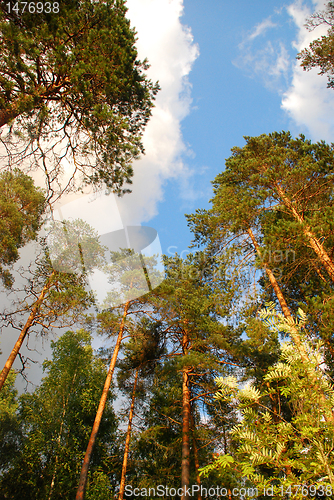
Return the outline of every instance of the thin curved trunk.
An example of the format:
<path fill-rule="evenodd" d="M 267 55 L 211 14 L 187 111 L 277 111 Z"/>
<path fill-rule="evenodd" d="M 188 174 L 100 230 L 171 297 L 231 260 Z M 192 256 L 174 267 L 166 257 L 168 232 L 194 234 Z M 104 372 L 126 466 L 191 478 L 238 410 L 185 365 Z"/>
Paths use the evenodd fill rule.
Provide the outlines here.
<path fill-rule="evenodd" d="M 134 408 L 136 392 L 137 382 L 139 370 L 139 366 L 136 370 L 134 383 L 133 388 L 131 404 L 129 416 L 127 433 L 126 438 L 124 455 L 123 459 L 121 479 L 120 486 L 120 490 L 118 500 L 123 500 L 124 495 L 126 475 L 129 451 L 131 434 L 133 416 L 134 412 Z"/>
<path fill-rule="evenodd" d="M 43 288 L 41 293 L 31 310 L 30 314 L 27 321 L 22 330 L 14 346 L 0 375 L 0 390 L 1 390 L 5 382 L 9 372 L 20 350 L 24 340 L 26 337 L 41 306 L 48 291 L 52 284 L 52 280 L 55 274 L 55 271 L 53 271 L 48 280 L 47 284 Z"/>
<path fill-rule="evenodd" d="M 106 402 L 112 379 L 113 374 L 122 340 L 125 324 L 126 317 L 128 312 L 130 301 L 125 304 L 121 325 L 107 375 L 98 408 L 89 441 L 84 458 L 80 476 L 78 488 L 76 496 L 76 500 L 84 500 L 89 467 L 90 461 L 100 424 L 103 414 Z"/>

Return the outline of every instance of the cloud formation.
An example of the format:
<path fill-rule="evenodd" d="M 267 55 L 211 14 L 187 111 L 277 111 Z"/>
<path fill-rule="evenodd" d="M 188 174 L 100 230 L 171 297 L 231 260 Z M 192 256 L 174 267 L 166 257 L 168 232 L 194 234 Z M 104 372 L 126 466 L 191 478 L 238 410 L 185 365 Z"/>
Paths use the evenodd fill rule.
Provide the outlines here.
<path fill-rule="evenodd" d="M 256 25 L 247 38 L 248 41 L 252 40 L 259 36 L 263 34 L 270 28 L 276 27 L 277 25 L 278 24 L 272 22 L 271 19 L 271 15 L 270 17 L 264 20 L 260 23 Z"/>
<path fill-rule="evenodd" d="M 189 173 L 182 159 L 182 154 L 186 153 L 187 149 L 183 141 L 180 125 L 183 118 L 189 113 L 191 105 L 191 86 L 188 80 L 192 65 L 199 54 L 198 46 L 194 43 L 190 29 L 183 25 L 180 19 L 183 9 L 183 0 L 127 0 L 128 11 L 127 15 L 136 31 L 138 37 L 137 46 L 140 59 L 148 58 L 150 66 L 147 74 L 154 81 L 159 81 L 161 89 L 156 99 L 152 117 L 148 124 L 143 139 L 146 155 L 134 163 L 134 176 L 131 194 L 118 201 L 122 219 L 127 224 L 137 224 L 149 220 L 157 214 L 157 203 L 163 200 L 163 185 L 166 180 L 173 177 L 187 178 Z"/>
<path fill-rule="evenodd" d="M 331 143 L 334 139 L 334 90 L 327 88 L 327 76 L 319 76 L 316 68 L 305 72 L 300 65 L 300 61 L 296 60 L 296 55 L 304 48 L 308 47 L 312 41 L 327 33 L 327 26 L 317 26 L 313 31 L 308 31 L 305 26 L 306 21 L 314 11 L 324 10 L 328 2 L 323 0 L 313 1 L 312 5 L 306 0 L 295 0 L 293 3 L 276 11 L 271 15 L 253 27 L 244 37 L 239 46 L 240 54 L 233 63 L 250 77 L 260 79 L 265 87 L 281 94 L 281 107 L 290 117 L 292 127 L 302 130 L 314 141 L 323 139 Z M 291 43 L 287 40 L 291 37 Z"/>
<path fill-rule="evenodd" d="M 167 179 L 178 178 L 186 191 L 191 187 L 191 173 L 183 161 L 182 155 L 189 154 L 183 140 L 181 130 L 181 121 L 189 113 L 191 105 L 191 87 L 188 78 L 192 65 L 200 53 L 189 28 L 180 23 L 183 9 L 183 0 L 127 0 L 127 16 L 137 33 L 137 47 L 140 60 L 147 59 L 150 65 L 146 75 L 154 82 L 159 81 L 161 89 L 156 98 L 152 116 L 144 132 L 143 141 L 146 154 L 133 163 L 134 171 L 133 184 L 129 186 L 132 192 L 120 199 L 112 195 L 106 196 L 104 192 L 82 196 L 78 193 L 61 199 L 61 211 L 56 210 L 60 207 L 55 205 L 54 217 L 57 219 L 81 217 L 101 234 L 120 229 L 125 225 L 134 225 L 149 221 L 158 212 L 158 202 L 162 201 L 164 196 L 163 186 Z"/>
<path fill-rule="evenodd" d="M 274 28 L 279 28 L 279 24 L 272 21 L 272 15 L 260 22 L 251 31 L 246 34 L 241 42 L 238 46 L 241 54 L 232 62 L 235 66 L 241 69 L 251 78 L 258 78 L 264 83 L 265 87 L 275 91 L 282 88 L 287 80 L 289 68 L 289 54 L 282 40 L 275 38 L 263 40 L 268 31 Z M 276 14 L 280 15 L 280 11 Z"/>
<path fill-rule="evenodd" d="M 286 92 L 284 92 L 282 100 L 282 108 L 299 127 L 307 127 L 311 140 L 326 140 L 328 143 L 334 141 L 334 90 L 327 88 L 327 80 L 326 76 L 319 76 L 316 68 L 306 72 L 302 69 L 298 60 L 293 63 L 291 84 Z M 304 48 L 309 46 L 310 42 L 326 34 L 327 30 L 325 26 L 320 26 L 310 32 L 305 27 L 305 19 L 310 16 L 311 11 L 303 5 L 302 1 L 296 1 L 287 8 L 288 13 L 296 25 L 297 31 L 297 36 L 293 46 L 299 52 Z M 315 5 L 315 10 L 323 9 L 324 3 L 318 1 Z"/>

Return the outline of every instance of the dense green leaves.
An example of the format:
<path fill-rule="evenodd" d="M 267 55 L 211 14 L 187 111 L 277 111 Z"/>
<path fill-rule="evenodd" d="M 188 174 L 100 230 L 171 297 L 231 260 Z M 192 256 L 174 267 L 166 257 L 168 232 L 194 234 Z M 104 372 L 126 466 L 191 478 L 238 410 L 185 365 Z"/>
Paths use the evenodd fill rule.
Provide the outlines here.
<path fill-rule="evenodd" d="M 302 344 L 293 341 L 283 344 L 280 360 L 270 368 L 264 379 L 267 384 L 266 389 L 259 390 L 251 384 L 239 390 L 237 381 L 233 378 L 217 379 L 219 390 L 216 396 L 217 400 L 237 399 L 242 416 L 241 422 L 234 428 L 232 434 L 239 444 L 235 458 L 225 454 L 202 471 L 206 474 L 210 474 L 211 470 L 222 469 L 236 463 L 238 473 L 249 480 L 253 486 L 257 486 L 260 496 L 264 489 L 273 486 L 274 498 L 282 496 L 282 492 L 291 487 L 298 498 L 297 485 L 315 486 L 320 492 L 322 488 L 334 486 L 332 449 L 334 441 L 334 427 L 331 419 L 334 396 L 333 388 L 330 380 L 322 366 L 323 347 L 321 343 L 315 343 L 301 330 L 301 325 L 305 324 L 305 317 L 301 310 L 302 320 L 298 321 Z M 264 311 L 262 316 L 276 329 L 288 331 L 293 335 L 295 327 L 281 316 L 269 311 Z M 265 402 L 268 396 L 277 400 L 277 405 L 274 409 Z M 289 418 L 283 413 L 284 401 L 287 401 L 291 413 Z"/>

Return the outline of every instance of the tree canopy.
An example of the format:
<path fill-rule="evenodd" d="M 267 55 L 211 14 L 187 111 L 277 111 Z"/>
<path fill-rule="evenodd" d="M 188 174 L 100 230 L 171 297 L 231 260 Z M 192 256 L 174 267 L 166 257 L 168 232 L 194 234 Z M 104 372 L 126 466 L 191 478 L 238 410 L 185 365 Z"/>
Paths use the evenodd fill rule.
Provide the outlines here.
<path fill-rule="evenodd" d="M 303 49 L 298 55 L 297 58 L 301 60 L 301 65 L 305 70 L 309 70 L 313 68 L 319 68 L 319 75 L 327 75 L 328 79 L 328 87 L 334 88 L 334 1 L 329 1 L 324 10 L 316 12 L 309 18 L 306 26 L 311 30 L 320 25 L 328 26 L 328 32 L 326 36 L 323 36 L 311 42 L 308 48 Z"/>
<path fill-rule="evenodd" d="M 6 4 L 2 2 L 0 9 L 0 39 L 2 49 L 0 59 L 0 126 L 9 125 L 9 137 L 3 131 L 2 140 L 13 147 L 8 150 L 16 161 L 13 131 L 20 132 L 20 142 L 24 136 L 36 158 L 44 162 L 44 166 L 52 159 L 48 181 L 59 171 L 61 159 L 65 157 L 73 162 L 75 174 L 79 174 L 85 183 L 102 183 L 121 193 L 124 182 L 130 182 L 132 171 L 131 163 L 143 150 L 141 139 L 144 127 L 151 113 L 152 101 L 159 87 L 147 79 L 144 72 L 148 68 L 146 61 L 138 61 L 135 43 L 135 33 L 125 15 L 127 11 L 124 0 L 66 0 L 59 3 L 59 13 L 42 13 L 36 16 L 27 9 L 18 15 L 13 9 L 9 12 Z M 23 148 L 23 157 L 28 153 L 27 148 Z"/>

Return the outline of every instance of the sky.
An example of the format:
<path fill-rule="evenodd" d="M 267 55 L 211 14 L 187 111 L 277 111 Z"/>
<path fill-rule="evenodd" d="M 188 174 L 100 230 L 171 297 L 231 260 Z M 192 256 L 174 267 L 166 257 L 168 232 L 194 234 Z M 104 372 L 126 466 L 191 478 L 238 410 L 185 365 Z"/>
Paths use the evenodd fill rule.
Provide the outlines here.
<path fill-rule="evenodd" d="M 161 89 L 157 96 L 151 119 L 145 131 L 143 139 L 146 155 L 134 163 L 133 192 L 118 200 L 115 196 L 82 197 L 58 207 L 58 218 L 86 214 L 86 220 L 102 234 L 117 230 L 129 225 L 149 226 L 157 231 L 159 251 L 170 256 L 176 252 L 185 258 L 192 239 L 184 214 L 190 214 L 201 208 L 209 208 L 212 195 L 211 181 L 224 169 L 224 163 L 232 147 L 245 145 L 243 136 L 254 136 L 275 131 L 288 130 L 295 136 L 302 133 L 311 140 L 331 142 L 334 135 L 334 91 L 326 87 L 326 76 L 317 76 L 317 70 L 306 72 L 301 69 L 296 54 L 313 40 L 327 32 L 322 26 L 310 33 L 304 26 L 306 18 L 313 12 L 322 8 L 323 3 L 309 0 L 284 1 L 280 0 L 263 0 L 228 2 L 215 0 L 127 0 L 128 14 L 131 24 L 137 31 L 137 48 L 141 59 L 147 58 L 150 64 L 147 74 L 155 83 L 158 79 Z M 0 346 L 3 352 L 2 361 L 8 355 L 13 337 L 6 336 Z M 42 346 L 37 342 L 40 355 L 36 354 L 36 359 L 43 360 L 49 351 L 48 344 Z"/>
<path fill-rule="evenodd" d="M 226 2 L 212 0 L 128 0 L 128 16 L 138 35 L 137 47 L 141 58 L 147 57 L 151 65 L 147 75 L 154 81 L 159 80 L 161 88 L 152 117 L 144 136 L 146 156 L 134 164 L 135 176 L 131 194 L 121 200 L 121 213 L 124 220 L 151 226 L 158 231 L 163 253 L 170 255 L 176 252 L 185 257 L 192 238 L 184 214 L 194 213 L 197 208 L 208 208 L 212 193 L 211 181 L 224 169 L 224 162 L 233 146 L 244 146 L 244 136 L 254 136 L 275 131 L 288 130 L 295 136 L 302 133 L 311 140 L 331 142 L 334 135 L 334 91 L 326 86 L 326 76 L 319 76 L 316 69 L 304 72 L 296 59 L 297 53 L 314 39 L 327 32 L 322 26 L 310 33 L 305 27 L 305 20 L 314 11 L 323 8 L 324 2 L 267 0 Z"/>

